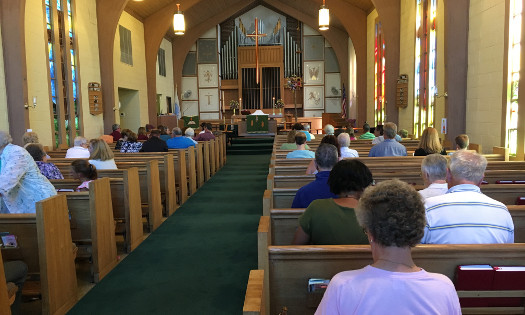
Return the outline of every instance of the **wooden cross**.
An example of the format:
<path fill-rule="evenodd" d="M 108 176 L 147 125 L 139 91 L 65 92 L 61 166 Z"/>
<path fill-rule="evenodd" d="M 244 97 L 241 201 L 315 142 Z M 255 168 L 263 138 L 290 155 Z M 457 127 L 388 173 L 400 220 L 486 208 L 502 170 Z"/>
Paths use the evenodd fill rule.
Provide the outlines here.
<path fill-rule="evenodd" d="M 256 65 L 256 82 L 258 85 L 259 81 L 259 62 L 258 49 L 258 45 L 259 37 L 266 37 L 267 34 L 260 34 L 258 28 L 258 20 L 259 19 L 255 18 L 255 33 L 253 34 L 249 34 L 246 36 L 250 37 L 254 37 L 255 39 L 255 45 Z"/>

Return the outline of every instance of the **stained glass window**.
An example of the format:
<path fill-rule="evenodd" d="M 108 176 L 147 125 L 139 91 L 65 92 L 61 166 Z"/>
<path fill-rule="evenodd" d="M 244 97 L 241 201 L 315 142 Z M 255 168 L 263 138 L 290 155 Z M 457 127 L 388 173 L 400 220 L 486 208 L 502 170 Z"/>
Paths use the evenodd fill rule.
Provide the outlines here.
<path fill-rule="evenodd" d="M 55 145 L 57 146 L 62 143 L 70 145 L 75 136 L 80 135 L 81 129 L 80 109 L 78 98 L 78 66 L 76 54 L 76 47 L 74 39 L 74 21 L 72 4 L 72 0 L 55 0 L 57 1 L 44 0 L 47 26 L 49 70 L 51 99 L 52 103 L 53 120 L 52 124 L 55 131 Z M 63 11 L 67 6 L 67 14 Z"/>
<path fill-rule="evenodd" d="M 518 88 L 519 82 L 521 47 L 522 10 L 522 0 L 510 0 L 509 23 L 509 36 L 508 59 L 507 103 L 506 114 L 506 129 L 505 142 L 507 148 L 508 146 L 511 155 L 516 155 L 517 151 L 518 137 L 518 110 L 519 106 L 518 102 L 519 96 L 519 92 Z"/>
<path fill-rule="evenodd" d="M 437 35 L 436 30 L 437 4 L 437 0 L 416 0 L 416 30 L 415 53 L 414 93 L 414 135 L 420 135 L 425 128 L 434 126 L 435 106 L 437 91 L 437 74 L 436 70 L 437 50 Z"/>
<path fill-rule="evenodd" d="M 381 22 L 376 22 L 375 27 L 375 39 L 374 62 L 374 83 L 375 125 L 384 124 L 385 116 L 385 105 L 384 101 L 385 89 L 385 42 L 383 36 Z"/>

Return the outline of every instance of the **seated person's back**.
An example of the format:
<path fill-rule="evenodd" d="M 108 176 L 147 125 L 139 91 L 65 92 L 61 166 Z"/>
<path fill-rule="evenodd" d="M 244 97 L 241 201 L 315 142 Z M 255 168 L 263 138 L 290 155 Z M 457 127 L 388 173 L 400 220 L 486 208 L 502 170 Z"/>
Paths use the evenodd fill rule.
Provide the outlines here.
<path fill-rule="evenodd" d="M 295 140 L 297 148 L 297 149 L 287 154 L 287 158 L 315 158 L 315 152 L 311 151 L 305 149 L 306 136 L 305 134 L 301 132 L 297 132 L 295 136 Z"/>
<path fill-rule="evenodd" d="M 375 145 L 370 149 L 368 157 L 400 156 L 406 156 L 407 152 L 405 147 L 394 139 L 397 133 L 397 127 L 394 123 L 388 122 L 384 124 L 384 136 L 385 140 Z"/>
<path fill-rule="evenodd" d="M 321 144 L 315 152 L 315 162 L 318 172 L 314 181 L 300 188 L 296 194 L 292 204 L 292 208 L 307 208 L 311 202 L 317 199 L 336 198 L 337 196 L 330 191 L 330 187 L 328 184 L 328 178 L 332 169 L 338 160 L 337 148 L 330 144 Z"/>
<path fill-rule="evenodd" d="M 514 226 L 511 215 L 504 204 L 481 193 L 480 188 L 487 162 L 486 158 L 476 153 L 465 151 L 458 151 L 451 156 L 447 173 L 447 181 L 450 188 L 444 195 L 432 197 L 425 200 L 427 223 L 422 243 L 453 244 L 514 243 Z"/>
<path fill-rule="evenodd" d="M 363 190 L 372 183 L 372 175 L 368 167 L 358 160 L 354 159 L 349 159 L 340 161 L 333 167 L 328 180 L 330 191 L 338 196 L 338 198 L 320 199 L 313 201 L 308 207 L 299 219 L 299 226 L 296 232 L 293 243 L 297 245 L 309 244 L 320 245 L 355 244 L 367 244 L 367 238 L 363 231 L 359 226 L 355 211 L 359 197 Z"/>
<path fill-rule="evenodd" d="M 156 129 L 152 129 L 150 134 L 150 138 L 146 141 L 144 142 L 140 151 L 141 152 L 166 152 L 168 151 L 168 147 L 165 141 L 161 139 L 160 138 L 160 130 Z"/>
<path fill-rule="evenodd" d="M 190 139 L 182 136 L 182 131 L 180 128 L 176 127 L 172 129 L 172 138 L 166 141 L 167 145 L 169 149 L 183 149 L 187 148 L 191 146 L 195 147 L 195 143 Z"/>
<path fill-rule="evenodd" d="M 411 248 L 418 244 L 424 232 L 425 220 L 425 210 L 419 195 L 409 184 L 396 180 L 380 182 L 376 187 L 369 187 L 362 195 L 357 208 L 357 215 L 360 226 L 364 229 L 370 244 L 373 263 L 359 270 L 346 271 L 339 273 L 332 278 L 315 315 L 349 314 L 461 314 L 458 296 L 452 282 L 444 275 L 427 272 L 415 264 L 411 255 Z"/>

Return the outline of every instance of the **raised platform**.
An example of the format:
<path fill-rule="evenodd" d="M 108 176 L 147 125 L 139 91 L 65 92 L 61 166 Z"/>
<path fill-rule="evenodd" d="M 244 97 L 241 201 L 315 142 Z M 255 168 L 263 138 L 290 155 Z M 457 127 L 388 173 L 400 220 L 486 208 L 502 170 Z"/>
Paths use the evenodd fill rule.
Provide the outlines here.
<path fill-rule="evenodd" d="M 227 153 L 235 155 L 244 155 L 267 154 L 271 154 L 273 149 L 274 137 L 265 135 L 257 134 L 250 134 L 247 136 L 242 136 L 231 139 L 231 144 L 227 148 Z"/>

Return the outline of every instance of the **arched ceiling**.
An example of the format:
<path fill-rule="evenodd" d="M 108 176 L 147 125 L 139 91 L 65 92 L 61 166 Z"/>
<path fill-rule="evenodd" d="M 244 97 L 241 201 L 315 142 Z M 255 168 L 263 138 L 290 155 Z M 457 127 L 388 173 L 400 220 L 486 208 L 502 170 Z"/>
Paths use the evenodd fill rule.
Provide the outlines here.
<path fill-rule="evenodd" d="M 146 19 L 150 16 L 160 11 L 173 8 L 173 3 L 181 3 L 181 8 L 185 14 L 187 28 L 201 23 L 210 17 L 230 6 L 236 4 L 240 0 L 216 0 L 212 1 L 208 0 L 145 0 L 139 1 L 129 0 L 126 6 L 125 11 L 142 21 Z M 290 0 L 285 3 L 295 8 L 299 11 L 311 16 L 316 16 L 319 8 L 322 2 L 321 0 Z M 372 0 L 342 0 L 345 2 L 363 11 L 368 15 L 374 8 Z M 335 14 L 331 14 L 331 26 L 343 30 L 345 29 L 342 24 L 335 16 Z M 172 38 L 175 36 L 167 25 L 167 38 Z M 268 6 L 264 1 L 254 1 L 252 8 L 260 4 Z M 191 5 L 189 9 L 185 8 L 191 1 Z M 330 0 L 326 4 L 330 9 Z"/>

